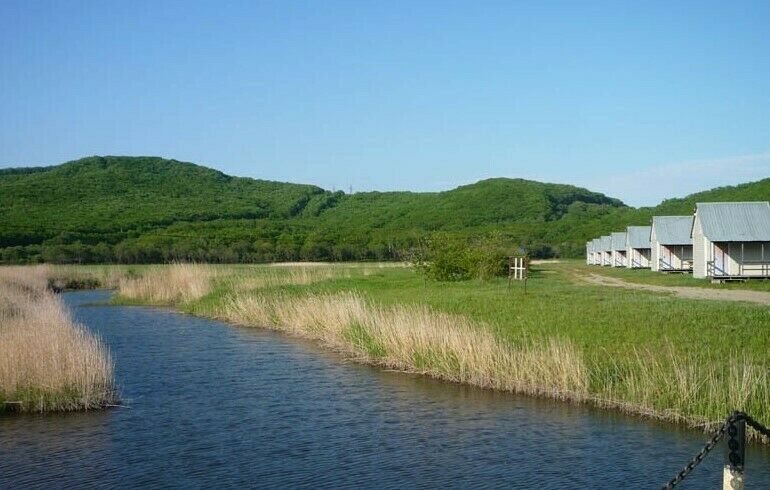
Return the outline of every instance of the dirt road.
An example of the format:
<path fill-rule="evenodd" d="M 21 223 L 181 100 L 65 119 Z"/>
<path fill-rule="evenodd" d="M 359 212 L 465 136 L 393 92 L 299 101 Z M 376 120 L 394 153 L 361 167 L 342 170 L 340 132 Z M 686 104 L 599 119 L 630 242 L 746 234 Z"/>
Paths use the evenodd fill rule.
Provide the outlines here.
<path fill-rule="evenodd" d="M 713 289 L 695 287 L 675 286 L 663 286 L 628 282 L 623 280 L 598 274 L 591 273 L 586 276 L 576 275 L 572 276 L 590 284 L 613 287 L 618 287 L 663 293 L 671 293 L 679 297 L 691 299 L 698 299 L 728 301 L 736 301 L 756 303 L 770 305 L 770 292 L 743 290 Z"/>

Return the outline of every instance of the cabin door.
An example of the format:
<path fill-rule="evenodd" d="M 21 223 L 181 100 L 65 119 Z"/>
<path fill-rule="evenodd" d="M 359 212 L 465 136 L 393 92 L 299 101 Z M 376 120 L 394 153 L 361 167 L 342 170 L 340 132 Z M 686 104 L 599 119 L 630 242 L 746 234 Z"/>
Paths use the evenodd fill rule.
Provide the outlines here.
<path fill-rule="evenodd" d="M 720 244 L 714 243 L 714 261 L 715 275 L 726 275 L 725 266 L 725 258 L 726 252 L 723 247 L 728 246 L 725 244 Z"/>

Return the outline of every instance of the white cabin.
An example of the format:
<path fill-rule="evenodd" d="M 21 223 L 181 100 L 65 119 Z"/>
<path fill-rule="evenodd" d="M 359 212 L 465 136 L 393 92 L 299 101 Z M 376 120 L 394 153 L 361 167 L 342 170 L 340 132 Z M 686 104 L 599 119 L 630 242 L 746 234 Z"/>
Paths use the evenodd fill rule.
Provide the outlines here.
<path fill-rule="evenodd" d="M 594 257 L 593 262 L 590 263 L 593 265 L 602 265 L 602 238 L 594 238 L 591 242 L 591 248 L 594 252 L 593 257 Z"/>
<path fill-rule="evenodd" d="M 596 238 L 592 240 L 594 253 L 594 260 L 593 265 L 602 265 L 601 238 Z"/>
<path fill-rule="evenodd" d="M 710 278 L 714 280 L 729 279 L 766 278 L 770 277 L 770 204 L 766 202 L 730 202 L 726 203 L 697 203 L 691 231 L 694 249 L 693 258 L 693 276 L 700 278 Z"/>
<path fill-rule="evenodd" d="M 626 257 L 627 252 L 626 247 L 626 232 L 611 232 L 612 252 L 612 267 L 626 267 L 627 262 Z"/>
<path fill-rule="evenodd" d="M 600 237 L 600 244 L 601 260 L 600 265 L 605 266 L 612 266 L 612 240 L 610 235 Z"/>
<path fill-rule="evenodd" d="M 693 248 L 691 234 L 693 217 L 689 216 L 654 216 L 650 232 L 651 252 L 651 267 L 652 271 L 669 272 L 686 272 L 692 270 Z"/>
<path fill-rule="evenodd" d="M 626 234 L 627 258 L 627 268 L 650 268 L 651 250 L 651 239 L 650 241 L 651 230 L 651 226 L 628 226 Z"/>

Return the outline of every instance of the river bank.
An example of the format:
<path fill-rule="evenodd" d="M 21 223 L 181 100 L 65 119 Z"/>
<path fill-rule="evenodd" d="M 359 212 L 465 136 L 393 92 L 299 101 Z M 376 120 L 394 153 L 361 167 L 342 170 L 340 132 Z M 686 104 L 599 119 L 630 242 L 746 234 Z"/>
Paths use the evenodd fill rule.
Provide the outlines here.
<path fill-rule="evenodd" d="M 516 284 L 508 290 L 504 281 L 443 283 L 427 282 L 407 268 L 381 267 L 369 264 L 320 265 L 301 267 L 175 265 L 135 269 L 117 281 L 120 294 L 116 301 L 125 304 L 151 304 L 173 306 L 185 312 L 241 325 L 273 329 L 311 339 L 361 362 L 487 388 L 591 403 L 649 417 L 707 427 L 722 420 L 729 411 L 741 408 L 761 420 L 770 420 L 770 388 L 767 359 L 770 319 L 766 309 L 756 305 L 675 298 L 669 295 L 574 283 L 568 269 L 574 264 L 550 263 L 535 266 L 526 293 Z M 117 274 L 103 270 L 88 273 Z"/>
<path fill-rule="evenodd" d="M 118 401 L 113 379 L 113 364 L 109 353 L 100 339 L 72 320 L 68 311 L 59 298 L 48 289 L 48 280 L 53 272 L 49 267 L 2 267 L 0 271 L 0 412 L 38 412 L 98 409 Z"/>

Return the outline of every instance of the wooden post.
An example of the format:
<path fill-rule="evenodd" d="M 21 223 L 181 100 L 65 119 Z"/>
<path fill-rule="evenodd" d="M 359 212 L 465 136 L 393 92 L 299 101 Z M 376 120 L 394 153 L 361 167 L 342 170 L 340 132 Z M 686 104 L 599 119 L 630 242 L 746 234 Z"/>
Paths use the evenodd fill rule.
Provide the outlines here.
<path fill-rule="evenodd" d="M 508 288 L 510 288 L 511 280 L 524 281 L 526 291 L 526 283 L 528 276 L 528 258 L 516 256 L 509 257 L 508 274 Z"/>
<path fill-rule="evenodd" d="M 744 490 L 745 480 L 744 470 L 745 460 L 745 420 L 731 420 L 727 427 L 727 443 L 728 447 L 727 460 L 723 473 L 723 490 Z"/>

